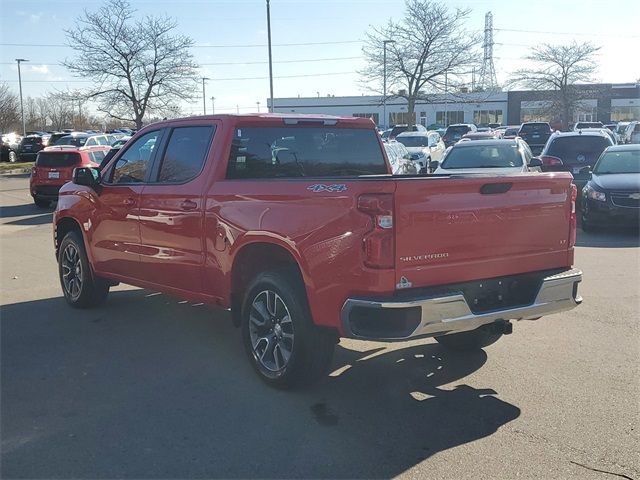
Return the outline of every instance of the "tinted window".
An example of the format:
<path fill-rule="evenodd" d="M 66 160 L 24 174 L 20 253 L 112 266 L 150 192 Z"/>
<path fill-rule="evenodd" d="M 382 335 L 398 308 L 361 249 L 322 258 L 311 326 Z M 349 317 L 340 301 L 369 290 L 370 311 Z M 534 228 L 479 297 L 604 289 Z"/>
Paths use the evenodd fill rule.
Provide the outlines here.
<path fill-rule="evenodd" d="M 619 151 L 611 151 L 603 154 L 594 169 L 594 173 L 601 174 L 634 173 L 640 173 L 640 149 L 635 150 Z"/>
<path fill-rule="evenodd" d="M 371 129 L 335 128 L 328 127 L 324 128 L 300 126 L 295 127 L 247 128 L 236 129 L 232 145 L 228 168 L 228 178 L 320 177 L 383 174 L 388 173 L 376 131 Z"/>
<path fill-rule="evenodd" d="M 546 133 L 550 133 L 550 126 L 545 123 L 530 123 L 528 124 L 523 124 L 520 129 L 521 132 L 528 133 L 539 133 L 543 134 Z"/>
<path fill-rule="evenodd" d="M 466 126 L 451 126 L 447 128 L 446 132 L 446 136 L 456 135 L 461 136 L 467 133 L 471 130 L 470 127 Z"/>
<path fill-rule="evenodd" d="M 137 183 L 145 181 L 146 175 L 154 149 L 160 133 L 159 131 L 153 131 L 146 134 L 141 137 L 130 146 L 118 160 L 113 170 L 112 183 Z"/>
<path fill-rule="evenodd" d="M 214 129 L 212 126 L 196 126 L 192 127 L 181 127 L 173 129 L 163 158 L 158 181 L 161 182 L 184 182 L 197 176 L 201 170 L 207 155 Z"/>
<path fill-rule="evenodd" d="M 68 135 L 63 137 L 56 141 L 55 145 L 71 145 L 81 147 L 79 146 L 84 146 L 87 141 L 88 137 L 82 136 L 72 136 Z"/>
<path fill-rule="evenodd" d="M 504 136 L 517 136 L 519 129 L 520 128 L 507 128 L 504 133 Z"/>
<path fill-rule="evenodd" d="M 50 152 L 40 152 L 37 157 L 36 162 L 36 166 L 47 167 L 63 167 L 76 165 L 80 162 L 81 158 L 78 153 Z"/>
<path fill-rule="evenodd" d="M 579 135 L 560 137 L 554 139 L 549 146 L 546 154 L 560 158 L 565 164 L 582 163 L 589 162 L 592 166 L 607 146 L 613 145 L 611 141 L 608 137 L 601 136 Z"/>
<path fill-rule="evenodd" d="M 401 143 L 406 147 L 425 147 L 429 144 L 427 136 L 405 136 L 399 135 L 401 136 L 396 137 L 396 140 Z"/>
<path fill-rule="evenodd" d="M 25 145 L 37 145 L 42 143 L 42 138 L 40 137 L 27 137 L 23 138 L 22 143 Z"/>
<path fill-rule="evenodd" d="M 469 147 L 464 146 L 452 148 L 442 163 L 442 168 L 449 169 L 478 168 L 496 168 L 515 167 L 522 166 L 523 162 L 516 144 L 509 144 L 505 145 L 480 145 Z"/>

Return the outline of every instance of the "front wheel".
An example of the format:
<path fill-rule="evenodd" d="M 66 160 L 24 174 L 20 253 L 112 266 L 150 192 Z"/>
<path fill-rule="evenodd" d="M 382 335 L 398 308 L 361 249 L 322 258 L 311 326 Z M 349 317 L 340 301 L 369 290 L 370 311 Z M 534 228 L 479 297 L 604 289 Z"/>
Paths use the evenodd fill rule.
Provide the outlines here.
<path fill-rule="evenodd" d="M 472 351 L 479 350 L 492 344 L 498 341 L 503 334 L 495 331 L 494 325 L 486 325 L 474 330 L 436 337 L 436 341 L 445 347 L 449 349 L 460 351 Z"/>
<path fill-rule="evenodd" d="M 318 327 L 313 324 L 307 303 L 304 288 L 295 272 L 286 269 L 260 273 L 249 286 L 243 299 L 241 328 L 245 348 L 252 365 L 262 380 L 273 386 L 287 388 L 314 381 L 325 375 L 331 363 L 337 337 L 332 331 Z"/>
<path fill-rule="evenodd" d="M 18 157 L 17 153 L 13 151 L 9 151 L 9 162 L 11 163 L 15 163 L 18 161 Z"/>
<path fill-rule="evenodd" d="M 75 308 L 89 308 L 97 306 L 106 300 L 109 290 L 109 283 L 93 275 L 86 253 L 83 241 L 79 233 L 72 231 L 65 236 L 60 245 L 58 257 L 60 281 L 65 299 L 69 305 Z"/>
<path fill-rule="evenodd" d="M 39 208 L 49 208 L 51 204 L 52 203 L 48 200 L 41 199 L 37 197 L 34 197 L 34 201 L 35 205 Z"/>

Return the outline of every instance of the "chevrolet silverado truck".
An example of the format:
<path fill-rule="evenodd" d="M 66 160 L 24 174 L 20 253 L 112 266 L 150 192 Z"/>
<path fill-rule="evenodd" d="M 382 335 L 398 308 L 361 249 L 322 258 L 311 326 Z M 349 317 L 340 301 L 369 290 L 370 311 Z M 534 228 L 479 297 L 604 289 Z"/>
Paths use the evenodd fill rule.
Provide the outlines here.
<path fill-rule="evenodd" d="M 339 338 L 396 341 L 430 336 L 449 349 L 483 349 L 511 331 L 511 320 L 532 319 L 577 307 L 582 301 L 577 291 L 582 272 L 573 268 L 576 227 L 576 189 L 568 172 L 494 176 L 478 174 L 393 176 L 373 123 L 368 119 L 316 116 L 263 115 L 207 116 L 153 123 L 138 132 L 103 168 L 75 168 L 72 180 L 61 188 L 53 222 L 55 250 L 64 298 L 74 308 L 96 307 L 107 298 L 110 287 L 120 282 L 231 310 L 251 363 L 261 378 L 271 385 L 287 387 L 316 379 L 327 372 Z"/>

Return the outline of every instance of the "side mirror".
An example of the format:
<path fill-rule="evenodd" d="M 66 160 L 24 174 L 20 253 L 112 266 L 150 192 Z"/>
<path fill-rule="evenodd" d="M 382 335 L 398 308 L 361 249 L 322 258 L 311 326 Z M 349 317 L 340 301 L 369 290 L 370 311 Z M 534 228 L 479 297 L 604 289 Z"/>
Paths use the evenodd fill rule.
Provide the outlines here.
<path fill-rule="evenodd" d="M 429 162 L 429 166 L 428 166 L 430 173 L 433 173 L 439 166 L 440 162 L 436 160 L 432 160 Z"/>
<path fill-rule="evenodd" d="M 592 171 L 590 166 L 585 166 L 579 170 L 579 174 L 584 175 L 589 175 L 593 172 Z"/>
<path fill-rule="evenodd" d="M 528 167 L 533 168 L 540 168 L 544 165 L 543 164 L 542 160 L 538 157 L 533 157 L 529 162 Z"/>
<path fill-rule="evenodd" d="M 74 169 L 72 179 L 73 183 L 90 187 L 90 188 L 94 188 L 99 185 L 101 180 L 100 169 L 93 167 L 79 167 Z"/>

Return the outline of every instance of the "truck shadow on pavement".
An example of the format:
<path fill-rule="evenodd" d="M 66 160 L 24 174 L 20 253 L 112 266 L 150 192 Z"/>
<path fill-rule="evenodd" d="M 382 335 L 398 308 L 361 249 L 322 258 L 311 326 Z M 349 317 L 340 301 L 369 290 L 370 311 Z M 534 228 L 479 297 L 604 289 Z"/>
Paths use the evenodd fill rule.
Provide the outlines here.
<path fill-rule="evenodd" d="M 576 247 L 611 248 L 625 248 L 640 247 L 640 235 L 638 229 L 630 228 L 620 228 L 616 229 L 604 230 L 586 233 L 580 229 L 577 232 Z"/>
<path fill-rule="evenodd" d="M 113 291 L 105 307 L 88 311 L 72 310 L 61 297 L 2 306 L 1 376 L 2 477 L 181 478 L 227 477 L 298 478 L 377 478 L 398 475 L 435 454 L 489 436 L 521 414 L 519 408 L 499 398 L 491 388 L 472 388 L 464 378 L 483 366 L 487 358 L 483 351 L 467 355 L 452 354 L 428 340 L 411 346 L 378 344 L 368 351 L 356 351 L 364 345 L 343 341 L 337 348 L 332 374 L 307 390 L 289 392 L 274 390 L 264 385 L 253 372 L 242 349 L 239 332 L 222 314 L 144 290 Z"/>

